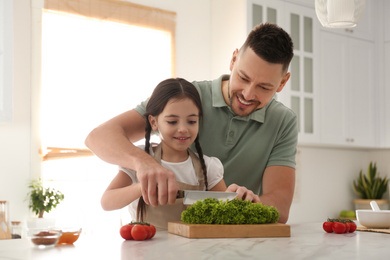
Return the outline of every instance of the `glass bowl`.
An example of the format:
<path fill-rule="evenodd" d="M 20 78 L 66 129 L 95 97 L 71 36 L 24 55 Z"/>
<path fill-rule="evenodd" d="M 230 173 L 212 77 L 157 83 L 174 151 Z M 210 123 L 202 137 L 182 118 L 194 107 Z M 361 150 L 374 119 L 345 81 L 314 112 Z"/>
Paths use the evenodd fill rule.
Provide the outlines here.
<path fill-rule="evenodd" d="M 82 229 L 83 228 L 75 227 L 70 227 L 68 228 L 62 228 L 62 234 L 57 244 L 62 245 L 66 245 L 66 244 L 70 245 L 77 241 L 81 233 Z"/>
<path fill-rule="evenodd" d="M 29 229 L 27 235 L 30 241 L 36 246 L 43 248 L 54 246 L 56 245 L 60 238 L 62 234 L 62 231 L 57 229 L 39 228 L 35 228 L 33 229 Z"/>

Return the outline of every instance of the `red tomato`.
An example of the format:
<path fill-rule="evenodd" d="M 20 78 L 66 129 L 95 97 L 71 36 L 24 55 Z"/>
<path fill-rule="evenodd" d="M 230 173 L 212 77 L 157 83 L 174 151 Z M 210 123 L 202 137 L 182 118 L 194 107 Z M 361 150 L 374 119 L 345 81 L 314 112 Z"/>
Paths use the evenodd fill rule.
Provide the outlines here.
<path fill-rule="evenodd" d="M 323 227 L 324 231 L 328 232 L 326 233 L 331 233 L 333 232 L 332 225 L 334 223 L 327 221 L 323 223 Z"/>
<path fill-rule="evenodd" d="M 156 233 L 156 229 L 154 225 L 150 224 L 150 229 L 152 233 L 151 237 L 149 238 L 153 238 Z"/>
<path fill-rule="evenodd" d="M 152 236 L 152 228 L 151 230 L 150 225 L 143 225 L 143 226 L 147 232 L 147 237 L 144 239 L 146 240 L 151 238 Z"/>
<path fill-rule="evenodd" d="M 131 233 L 131 237 L 132 235 L 133 239 L 139 241 L 144 240 L 146 239 L 148 235 L 148 231 L 146 227 L 145 229 L 145 225 L 137 224 L 132 228 Z"/>
<path fill-rule="evenodd" d="M 120 234 L 122 237 L 123 238 L 127 240 L 133 240 L 133 238 L 131 234 L 132 228 L 135 226 L 131 224 L 127 224 L 123 226 L 120 229 Z"/>
<path fill-rule="evenodd" d="M 338 233 L 336 234 L 341 234 L 345 232 L 346 228 L 346 225 L 344 223 L 338 222 L 333 222 L 332 228 L 333 232 Z"/>
<path fill-rule="evenodd" d="M 344 233 L 348 233 L 350 229 L 350 226 L 348 222 L 344 222 L 346 223 L 342 223 L 345 225 L 345 229 Z"/>
<path fill-rule="evenodd" d="M 345 223 L 350 227 L 349 229 L 349 233 L 353 233 L 356 229 L 357 227 L 355 223 L 353 222 L 347 222 L 349 223 Z"/>

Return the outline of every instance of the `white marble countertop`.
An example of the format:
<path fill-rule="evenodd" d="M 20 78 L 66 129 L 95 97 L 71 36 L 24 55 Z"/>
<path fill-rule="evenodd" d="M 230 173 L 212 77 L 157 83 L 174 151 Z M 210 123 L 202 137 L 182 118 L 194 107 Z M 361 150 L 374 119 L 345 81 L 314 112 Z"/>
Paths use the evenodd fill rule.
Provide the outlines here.
<path fill-rule="evenodd" d="M 325 233 L 322 228 L 322 223 L 310 223 L 308 224 L 291 224 L 291 237 L 273 238 L 237 238 L 215 239 L 191 239 L 171 234 L 166 231 L 158 231 L 153 239 L 145 241 L 125 241 L 116 233 L 109 236 L 94 236 L 82 235 L 78 241 L 72 246 L 60 246 L 44 249 L 35 248 L 27 239 L 0 240 L 0 260 L 51 259 L 64 259 L 68 260 L 83 259 L 178 259 L 182 260 L 199 259 L 331 259 L 390 259 L 390 234 L 357 231 L 353 233 L 343 234 Z"/>

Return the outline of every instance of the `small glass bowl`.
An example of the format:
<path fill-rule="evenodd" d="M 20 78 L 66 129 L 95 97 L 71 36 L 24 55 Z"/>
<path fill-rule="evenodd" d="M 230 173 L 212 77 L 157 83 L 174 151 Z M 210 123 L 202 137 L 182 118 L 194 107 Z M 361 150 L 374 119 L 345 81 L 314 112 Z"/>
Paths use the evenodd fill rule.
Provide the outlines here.
<path fill-rule="evenodd" d="M 72 227 L 74 228 L 71 227 L 67 228 L 62 228 L 62 234 L 58 242 L 59 245 L 71 245 L 78 240 L 82 230 L 82 228 L 76 227 L 78 228 Z"/>
<path fill-rule="evenodd" d="M 31 242 L 35 245 L 41 248 L 51 247 L 56 245 L 62 235 L 62 231 L 57 229 L 39 228 L 35 228 L 33 229 L 29 229 L 27 234 Z"/>

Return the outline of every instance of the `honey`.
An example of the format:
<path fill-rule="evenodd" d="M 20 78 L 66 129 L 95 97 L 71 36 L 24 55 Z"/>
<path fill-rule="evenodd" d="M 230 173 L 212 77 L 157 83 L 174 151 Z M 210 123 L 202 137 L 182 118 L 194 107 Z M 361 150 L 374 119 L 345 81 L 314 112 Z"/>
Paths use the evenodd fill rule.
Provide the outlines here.
<path fill-rule="evenodd" d="M 78 239 L 80 235 L 80 231 L 75 231 L 73 232 L 63 232 L 62 235 L 59 240 L 57 244 L 73 244 Z"/>

